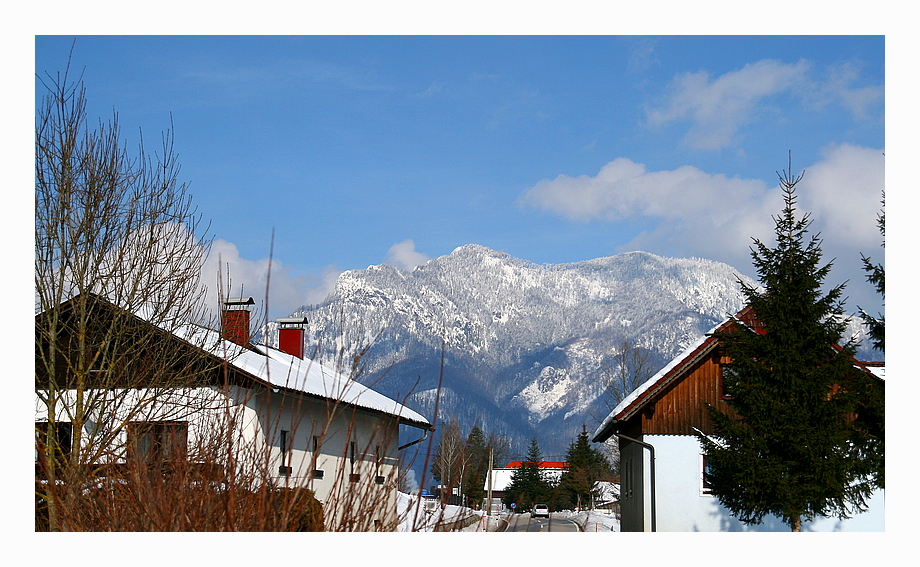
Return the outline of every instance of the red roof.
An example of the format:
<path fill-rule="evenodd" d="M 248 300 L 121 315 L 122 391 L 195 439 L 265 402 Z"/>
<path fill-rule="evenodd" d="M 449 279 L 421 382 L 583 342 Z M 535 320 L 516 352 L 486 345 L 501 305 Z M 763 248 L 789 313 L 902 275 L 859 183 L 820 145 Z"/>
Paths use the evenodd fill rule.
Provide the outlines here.
<path fill-rule="evenodd" d="M 544 469 L 564 469 L 568 467 L 568 462 L 548 461 L 538 461 L 539 468 Z M 523 465 L 524 461 L 518 461 L 512 461 L 504 468 L 519 468 Z"/>

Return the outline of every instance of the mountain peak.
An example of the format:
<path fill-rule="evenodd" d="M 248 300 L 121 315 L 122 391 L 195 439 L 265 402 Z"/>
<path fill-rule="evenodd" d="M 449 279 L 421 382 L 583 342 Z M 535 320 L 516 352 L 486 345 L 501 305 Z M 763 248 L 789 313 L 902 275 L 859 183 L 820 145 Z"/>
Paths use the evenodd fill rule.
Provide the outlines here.
<path fill-rule="evenodd" d="M 471 243 L 455 248 L 448 256 L 466 257 L 475 256 L 506 257 L 512 257 L 506 253 L 494 250 L 482 245 Z"/>
<path fill-rule="evenodd" d="M 738 284 L 738 271 L 725 264 L 706 259 L 662 257 L 642 250 L 566 264 L 539 265 L 478 244 L 466 244 L 409 272 L 385 265 L 342 273 L 332 295 L 323 303 L 297 312 L 311 320 L 305 344 L 323 361 L 360 352 L 364 382 L 425 415 L 433 411 L 431 394 L 441 387 L 440 416 L 456 415 L 465 429 L 474 423 L 523 445 L 536 435 L 547 454 L 562 454 L 582 424 L 594 415 L 606 413 L 605 384 L 617 369 L 617 356 L 626 341 L 647 351 L 649 367 L 660 367 L 718 323 L 743 308 L 745 299 Z"/>

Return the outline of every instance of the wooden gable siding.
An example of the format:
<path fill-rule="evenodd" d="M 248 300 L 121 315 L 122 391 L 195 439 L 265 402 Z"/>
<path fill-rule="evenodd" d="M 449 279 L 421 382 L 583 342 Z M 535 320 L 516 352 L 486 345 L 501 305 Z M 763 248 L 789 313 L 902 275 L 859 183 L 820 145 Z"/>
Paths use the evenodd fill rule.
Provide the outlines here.
<path fill-rule="evenodd" d="M 701 359 L 682 371 L 681 375 L 660 392 L 656 394 L 634 418 L 636 422 L 630 429 L 639 434 L 664 434 L 693 435 L 695 427 L 705 433 L 712 433 L 712 427 L 706 405 L 710 403 L 725 413 L 730 411 L 728 404 L 722 398 L 721 375 L 721 357 L 717 351 Z"/>

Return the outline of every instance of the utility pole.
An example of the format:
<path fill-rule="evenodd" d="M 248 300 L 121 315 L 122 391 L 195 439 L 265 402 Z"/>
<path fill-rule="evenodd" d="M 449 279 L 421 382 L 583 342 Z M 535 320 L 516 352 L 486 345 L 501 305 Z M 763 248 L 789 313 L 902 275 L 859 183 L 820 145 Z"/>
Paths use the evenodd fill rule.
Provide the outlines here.
<path fill-rule="evenodd" d="M 489 466 L 489 471 L 488 475 L 489 483 L 487 503 L 488 503 L 488 511 L 487 515 L 491 517 L 492 507 L 492 493 L 493 479 L 492 475 L 493 465 L 493 457 L 494 449 L 490 447 Z"/>

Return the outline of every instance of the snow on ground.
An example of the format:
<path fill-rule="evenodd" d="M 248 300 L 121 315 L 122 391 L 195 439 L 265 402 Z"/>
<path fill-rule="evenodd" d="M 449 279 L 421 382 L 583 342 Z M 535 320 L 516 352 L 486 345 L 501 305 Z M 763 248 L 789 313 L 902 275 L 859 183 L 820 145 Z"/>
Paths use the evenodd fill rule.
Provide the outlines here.
<path fill-rule="evenodd" d="M 620 532 L 620 522 L 614 514 L 602 511 L 583 511 L 579 512 L 565 511 L 553 513 L 553 518 L 561 518 L 573 520 L 581 527 L 583 532 L 589 533 L 606 532 Z"/>
<path fill-rule="evenodd" d="M 442 509 L 436 503 L 427 510 L 424 501 L 418 506 L 419 496 L 398 492 L 397 511 L 400 523 L 396 531 L 403 532 L 428 532 L 435 531 L 436 527 L 448 525 L 460 520 L 471 519 L 471 524 L 452 531 L 471 532 L 490 532 L 499 531 L 504 525 L 500 516 L 484 517 L 484 512 L 449 504 Z M 554 518 L 574 520 L 585 532 L 619 532 L 619 521 L 614 514 L 600 511 L 584 511 L 578 512 L 563 511 L 553 513 Z"/>
<path fill-rule="evenodd" d="M 447 505 L 442 509 L 435 501 L 429 500 L 429 506 L 425 505 L 425 498 L 419 507 L 419 496 L 397 492 L 397 512 L 399 519 L 398 532 L 427 532 L 436 531 L 436 528 L 446 526 L 465 519 L 471 519 L 473 523 L 454 531 L 496 531 L 498 524 L 497 518 L 483 518 L 483 512 L 464 507 L 452 505 Z"/>

